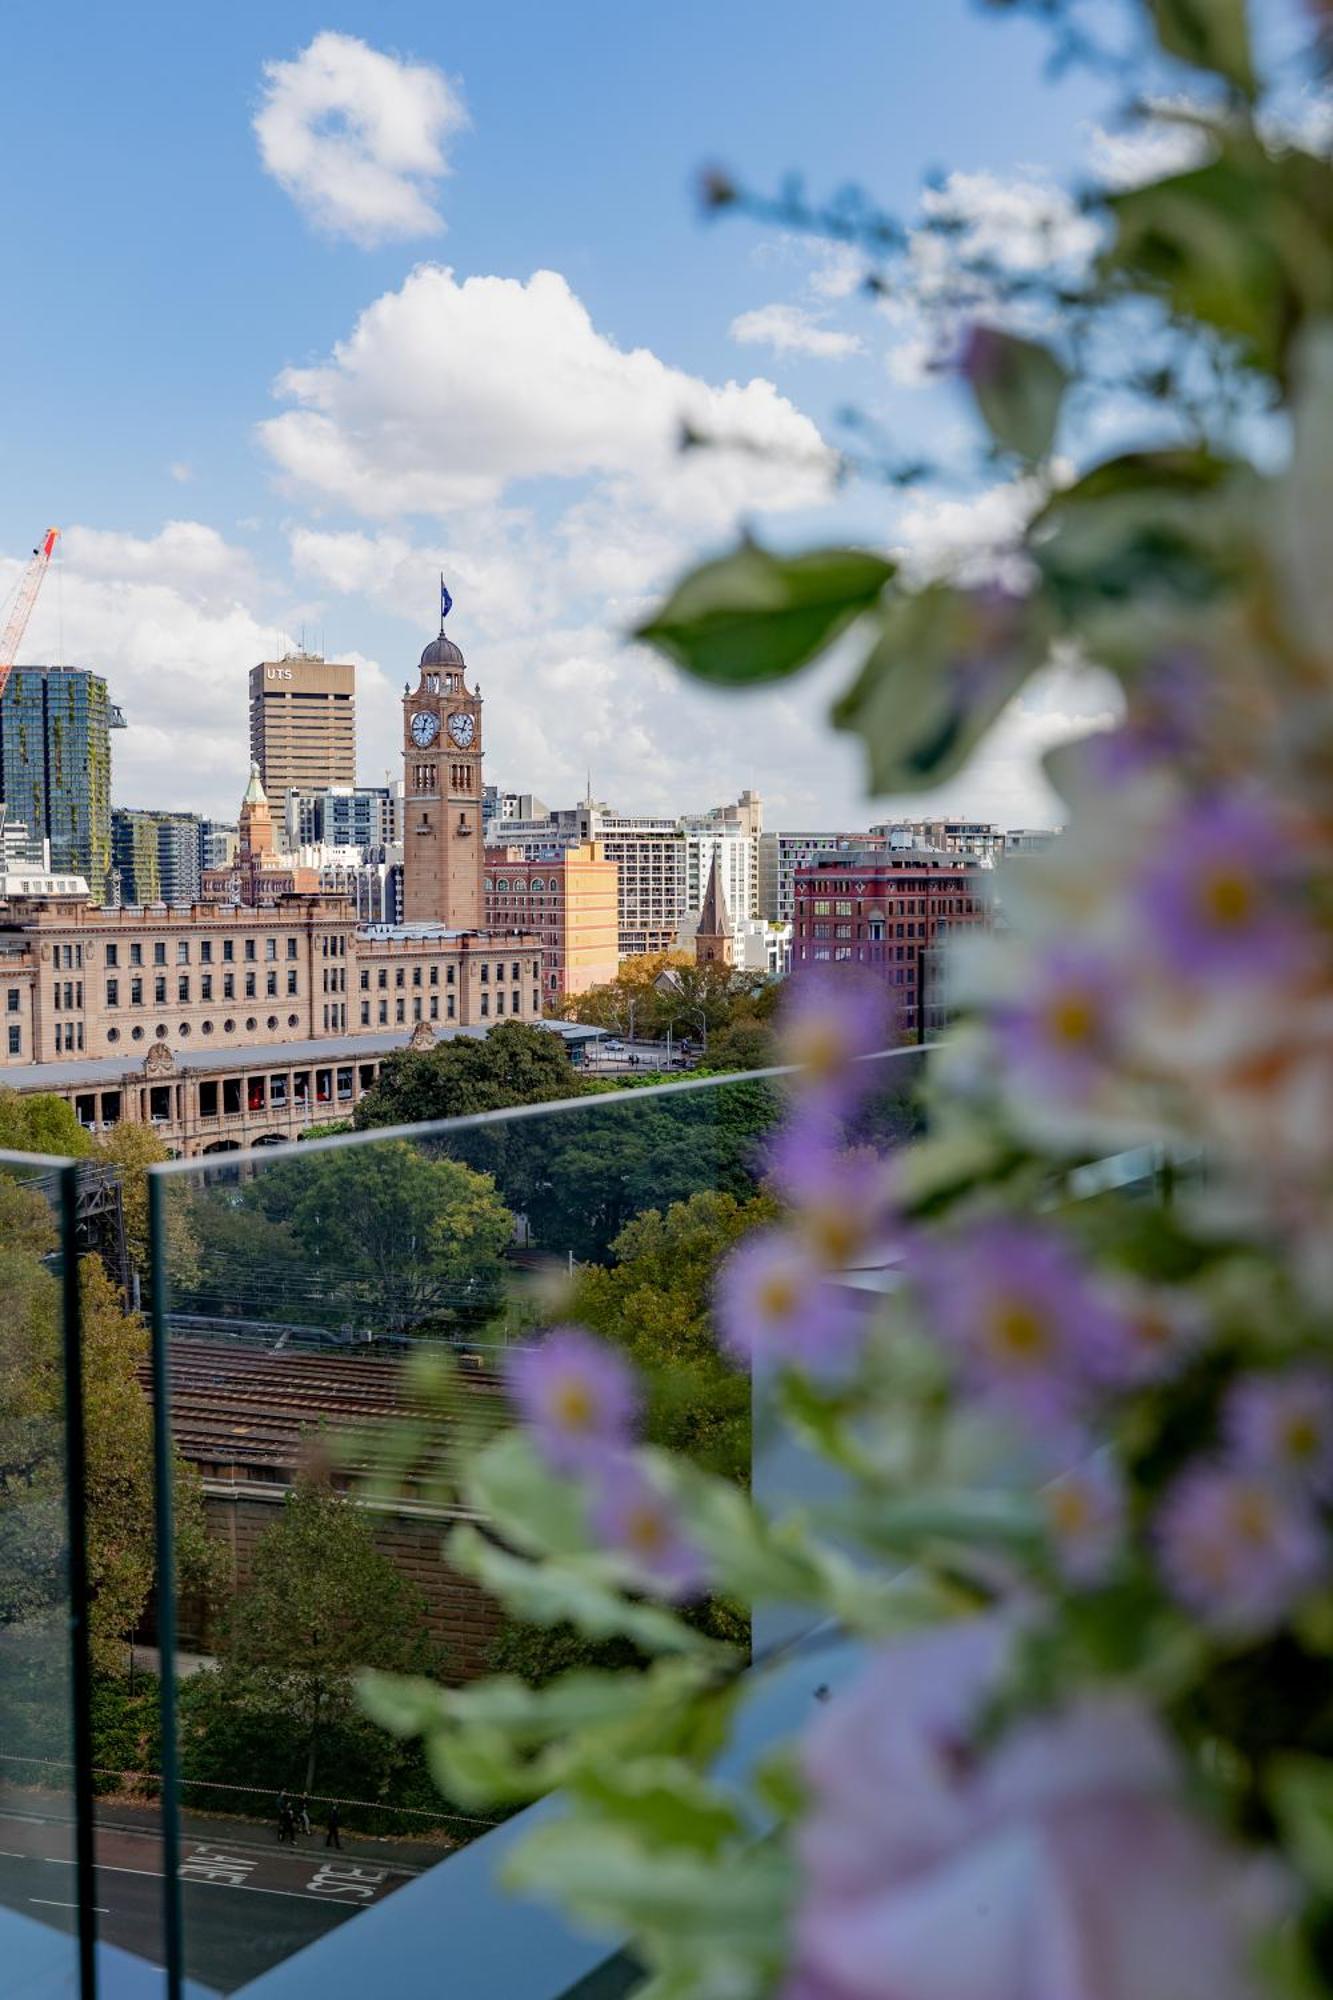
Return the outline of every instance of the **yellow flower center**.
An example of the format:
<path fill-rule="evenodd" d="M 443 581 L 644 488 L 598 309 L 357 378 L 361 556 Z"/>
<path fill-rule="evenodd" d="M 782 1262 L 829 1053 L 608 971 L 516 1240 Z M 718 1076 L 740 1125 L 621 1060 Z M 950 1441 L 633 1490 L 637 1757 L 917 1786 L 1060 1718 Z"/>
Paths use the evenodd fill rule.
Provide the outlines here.
<path fill-rule="evenodd" d="M 1065 1485 L 1050 1492 L 1047 1496 L 1048 1515 L 1054 1532 L 1061 1537 L 1074 1538 L 1090 1525 L 1092 1518 L 1091 1502 L 1087 1492 L 1078 1485 Z"/>
<path fill-rule="evenodd" d="M 862 1245 L 864 1233 L 858 1218 L 844 1210 L 813 1208 L 806 1211 L 802 1219 L 804 1230 L 816 1254 L 823 1262 L 835 1266 L 845 1264 Z"/>
<path fill-rule="evenodd" d="M 809 1070 L 816 1079 L 822 1080 L 834 1074 L 846 1064 L 846 1049 L 836 1027 L 829 1023 L 813 1020 L 804 1023 L 790 1031 L 786 1037 L 787 1053 L 794 1064 Z"/>
<path fill-rule="evenodd" d="M 782 1319 L 790 1316 L 797 1304 L 798 1292 L 795 1281 L 785 1273 L 771 1273 L 758 1288 L 757 1301 L 761 1311 L 767 1318 Z"/>
<path fill-rule="evenodd" d="M 1044 1317 L 1027 1302 L 1019 1299 L 999 1300 L 992 1309 L 987 1324 L 988 1343 L 994 1356 L 1001 1361 L 1028 1364 L 1038 1360 L 1051 1350 L 1050 1329 Z"/>
<path fill-rule="evenodd" d="M 585 1382 L 575 1377 L 566 1377 L 556 1388 L 552 1398 L 552 1410 L 557 1421 L 571 1430 L 587 1429 L 594 1419 L 596 1408 L 595 1400 Z"/>
<path fill-rule="evenodd" d="M 1250 919 L 1254 904 L 1253 884 L 1248 877 L 1236 870 L 1220 869 L 1204 878 L 1201 884 L 1201 897 L 1205 912 L 1211 921 L 1223 928 L 1236 928 Z"/>
<path fill-rule="evenodd" d="M 1319 1425 L 1315 1419 L 1305 1413 L 1297 1413 L 1289 1417 L 1282 1428 L 1282 1442 L 1287 1455 L 1297 1463 L 1304 1463 L 1314 1458 L 1321 1448 L 1322 1440 Z"/>
<path fill-rule="evenodd" d="M 1240 1490 L 1235 1496 L 1231 1512 L 1232 1522 L 1238 1539 L 1260 1548 L 1271 1542 L 1273 1534 L 1274 1514 L 1272 1503 L 1266 1494 L 1254 1487 Z"/>
<path fill-rule="evenodd" d="M 1057 998 L 1048 1009 L 1048 1024 L 1055 1039 L 1073 1045 L 1085 1044 L 1092 1038 L 1096 1027 L 1096 1009 L 1091 997 L 1082 993 L 1071 991 Z"/>
<path fill-rule="evenodd" d="M 646 1504 L 641 1504 L 631 1509 L 626 1522 L 626 1535 L 630 1548 L 645 1556 L 652 1556 L 660 1552 L 666 1541 L 666 1528 L 660 1512 Z"/>

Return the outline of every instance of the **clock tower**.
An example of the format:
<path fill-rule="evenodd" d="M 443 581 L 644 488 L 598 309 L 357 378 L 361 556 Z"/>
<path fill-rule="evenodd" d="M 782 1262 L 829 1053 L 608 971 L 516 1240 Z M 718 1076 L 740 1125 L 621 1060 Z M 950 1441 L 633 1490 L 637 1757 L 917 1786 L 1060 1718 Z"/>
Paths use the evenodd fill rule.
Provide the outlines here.
<path fill-rule="evenodd" d="M 441 632 L 421 654 L 418 685 L 404 690 L 404 916 L 407 923 L 438 923 L 456 931 L 479 931 L 484 927 L 483 874 L 482 723 L 480 689 L 467 690 L 463 652 L 444 632 L 444 621 L 452 601 L 441 583 Z"/>

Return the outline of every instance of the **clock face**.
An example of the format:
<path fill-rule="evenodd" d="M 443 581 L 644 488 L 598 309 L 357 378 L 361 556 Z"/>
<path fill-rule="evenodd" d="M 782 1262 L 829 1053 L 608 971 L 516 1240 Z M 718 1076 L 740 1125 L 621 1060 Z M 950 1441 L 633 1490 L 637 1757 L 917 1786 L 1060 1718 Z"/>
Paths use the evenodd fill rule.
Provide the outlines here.
<path fill-rule="evenodd" d="M 410 731 L 413 742 L 420 748 L 425 749 L 434 741 L 439 731 L 439 717 L 429 711 L 420 711 L 411 716 Z"/>
<path fill-rule="evenodd" d="M 470 713 L 453 713 L 448 720 L 448 732 L 453 741 L 459 748 L 466 749 L 471 745 L 475 734 L 475 719 Z"/>

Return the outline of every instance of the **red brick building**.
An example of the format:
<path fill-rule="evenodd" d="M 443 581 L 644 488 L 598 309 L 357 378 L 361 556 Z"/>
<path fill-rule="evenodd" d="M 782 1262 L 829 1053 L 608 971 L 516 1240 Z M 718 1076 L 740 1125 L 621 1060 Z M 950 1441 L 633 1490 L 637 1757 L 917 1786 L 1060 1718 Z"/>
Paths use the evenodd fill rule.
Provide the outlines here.
<path fill-rule="evenodd" d="M 906 1032 L 919 1039 L 943 1023 L 944 1007 L 935 971 L 938 943 L 952 930 L 990 923 L 990 908 L 983 889 L 983 871 L 963 856 L 918 848 L 891 848 L 817 854 L 795 871 L 792 967 L 844 963 L 873 968 L 898 995 Z"/>

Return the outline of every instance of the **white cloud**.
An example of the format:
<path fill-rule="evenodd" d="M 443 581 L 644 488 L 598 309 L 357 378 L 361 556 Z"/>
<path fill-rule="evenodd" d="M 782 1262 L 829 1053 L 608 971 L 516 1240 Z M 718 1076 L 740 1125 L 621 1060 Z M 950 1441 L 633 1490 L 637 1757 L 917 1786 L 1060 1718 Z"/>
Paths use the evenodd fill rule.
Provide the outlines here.
<path fill-rule="evenodd" d="M 730 335 L 741 344 L 766 345 L 779 354 L 795 353 L 820 358 L 844 358 L 862 351 L 863 343 L 857 335 L 825 326 L 818 315 L 794 304 L 773 303 L 741 314 L 731 322 Z"/>
<path fill-rule="evenodd" d="M 187 461 L 174 461 L 168 466 L 169 475 L 176 483 L 183 484 L 191 482 L 194 477 L 194 469 Z"/>
<path fill-rule="evenodd" d="M 763 378 L 712 386 L 667 364 L 646 348 L 623 349 L 595 328 L 585 308 L 559 273 L 538 270 L 527 282 L 483 275 L 459 282 L 450 269 L 424 265 L 362 312 L 351 334 L 322 366 L 285 371 L 276 388 L 297 406 L 260 426 L 262 442 L 283 472 L 299 485 L 370 515 L 436 514 L 492 503 L 516 481 L 600 476 L 707 532 L 745 507 L 802 505 L 823 496 L 832 461 L 814 424 Z M 681 454 L 677 446 L 684 423 L 711 436 L 742 441 L 745 448 Z"/>
<path fill-rule="evenodd" d="M 61 541 L 65 580 L 70 581 L 146 582 L 181 591 L 202 603 L 217 606 L 255 588 L 254 564 L 247 552 L 230 544 L 212 527 L 196 521 L 168 521 L 157 535 L 148 538 L 76 525 L 68 529 Z"/>
<path fill-rule="evenodd" d="M 436 185 L 448 170 L 447 142 L 468 122 L 459 89 L 436 68 L 387 55 L 352 36 L 324 30 L 295 59 L 265 63 L 263 100 L 253 122 L 263 164 L 317 229 L 371 247 L 387 241 L 436 234 L 445 227 L 435 204 Z"/>
<path fill-rule="evenodd" d="M 968 586 L 995 580 L 1015 590 L 1024 587 L 1032 576 L 1028 559 L 1013 548 L 1026 524 L 1048 496 L 1050 485 L 1046 477 L 1021 476 L 958 498 L 922 493 L 907 502 L 897 518 L 894 550 L 914 582 L 946 577 Z M 1063 460 L 1052 468 L 1056 485 L 1067 483 L 1073 469 Z"/>

